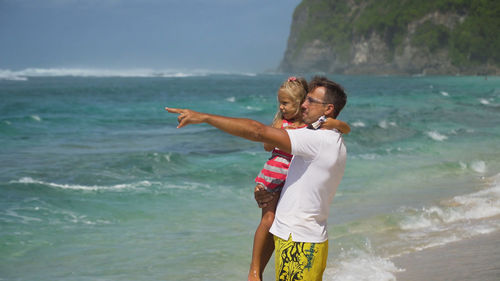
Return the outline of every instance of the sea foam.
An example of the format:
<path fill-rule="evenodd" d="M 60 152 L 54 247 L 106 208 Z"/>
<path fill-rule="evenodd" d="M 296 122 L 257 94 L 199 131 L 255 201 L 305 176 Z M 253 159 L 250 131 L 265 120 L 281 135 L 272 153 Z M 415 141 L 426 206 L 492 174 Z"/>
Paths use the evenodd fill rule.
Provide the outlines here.
<path fill-rule="evenodd" d="M 482 229 L 493 230 L 500 228 L 500 226 L 490 225 L 482 225 L 484 219 L 496 217 L 500 215 L 500 191 L 499 174 L 494 177 L 486 179 L 492 183 L 490 187 L 473 193 L 456 196 L 448 200 L 444 201 L 438 206 L 425 207 L 420 210 L 413 210 L 414 214 L 408 215 L 405 219 L 400 222 L 400 228 L 405 231 L 423 231 L 428 232 L 436 231 L 438 232 L 444 229 L 457 228 L 463 233 L 476 233 L 474 223 L 475 221 Z M 485 231 L 478 231 L 480 233 Z"/>
<path fill-rule="evenodd" d="M 482 98 L 478 100 L 480 101 L 479 102 L 484 105 L 489 105 L 490 103 L 491 102 L 486 99 Z"/>
<path fill-rule="evenodd" d="M 402 230 L 413 230 L 434 228 L 439 229 L 445 224 L 449 224 L 457 222 L 467 222 L 471 220 L 479 220 L 500 215 L 500 185 L 499 185 L 477 192 L 465 195 L 456 196 L 449 200 L 444 202 L 444 206 L 438 206 L 424 207 L 414 215 L 408 217 L 399 224 Z"/>
<path fill-rule="evenodd" d="M 395 127 L 397 126 L 396 122 L 384 120 L 383 120 L 378 123 L 378 126 L 384 129 L 386 129 L 390 126 Z"/>
<path fill-rule="evenodd" d="M 375 255 L 371 249 L 369 244 L 367 251 L 352 249 L 342 253 L 338 256 L 339 261 L 336 261 L 334 266 L 327 268 L 325 272 L 326 280 L 341 281 L 362 281 L 364 280 L 369 281 L 371 280 L 386 281 L 396 280 L 394 273 L 402 271 L 404 270 L 397 268 L 388 258 L 385 258 Z"/>
<path fill-rule="evenodd" d="M 407 249 L 403 251 L 417 251 L 458 241 L 478 235 L 485 234 L 500 230 L 500 174 L 484 180 L 490 183 L 490 187 L 473 193 L 463 195 L 455 196 L 436 205 L 419 209 L 410 209 L 402 210 L 401 214 L 403 218 L 399 223 L 401 231 L 398 235 L 399 239 L 395 242 L 400 249 Z"/>
<path fill-rule="evenodd" d="M 107 69 L 85 68 L 27 68 L 27 69 L 16 71 L 0 69 L 0 80 L 26 81 L 30 77 L 62 77 L 66 76 L 79 77 L 121 77 L 125 78 L 130 77 L 142 78 L 155 77 L 173 78 L 192 77 L 198 77 L 212 75 L 231 75 L 256 76 L 256 73 L 248 73 L 244 72 L 240 73 L 234 73 L 219 71 L 198 69 L 192 70 L 175 70 L 173 69 L 159 70 L 143 68 L 129 69 Z"/>
<path fill-rule="evenodd" d="M 439 141 L 443 141 L 447 139 L 448 137 L 445 135 L 438 133 L 440 132 L 434 131 L 431 131 L 427 132 L 427 135 L 434 140 Z"/>
<path fill-rule="evenodd" d="M 209 185 L 197 183 L 189 182 L 185 182 L 182 184 L 167 184 L 160 182 L 153 182 L 146 180 L 132 183 L 111 185 L 107 186 L 95 185 L 64 184 L 62 184 L 42 181 L 28 177 L 23 177 L 22 179 L 10 181 L 10 183 L 31 184 L 37 184 L 49 187 L 70 190 L 95 191 L 111 191 L 134 190 L 138 190 L 142 191 L 147 190 L 154 186 L 159 186 L 166 190 L 170 189 L 174 189 L 191 190 L 201 188 L 209 188 Z M 169 157 L 168 155 L 165 157 Z"/>
<path fill-rule="evenodd" d="M 4 80 L 19 81 L 26 81 L 27 79 L 27 77 L 21 75 L 17 72 L 15 72 L 8 70 L 4 70 L 0 69 L 0 80 Z"/>
<path fill-rule="evenodd" d="M 62 184 L 47 182 L 42 181 L 34 179 L 30 177 L 24 177 L 16 181 L 11 181 L 11 183 L 34 184 L 38 184 L 51 187 L 64 189 L 79 190 L 89 191 L 108 190 L 117 190 L 130 189 L 142 187 L 148 187 L 152 185 L 152 183 L 148 181 L 143 181 L 135 183 L 129 184 L 122 184 L 107 186 L 100 186 L 94 185 L 90 186 L 73 184 Z"/>
<path fill-rule="evenodd" d="M 361 121 L 355 121 L 357 122 L 353 122 L 352 125 L 352 126 L 357 127 L 366 127 L 365 123 L 364 123 Z"/>
<path fill-rule="evenodd" d="M 487 170 L 487 167 L 485 162 L 483 161 L 477 160 L 479 161 L 474 161 L 470 164 L 470 168 L 474 171 L 478 173 L 484 174 Z"/>
<path fill-rule="evenodd" d="M 31 115 L 30 117 L 34 120 L 38 122 L 41 122 L 42 120 L 40 116 L 36 115 Z"/>

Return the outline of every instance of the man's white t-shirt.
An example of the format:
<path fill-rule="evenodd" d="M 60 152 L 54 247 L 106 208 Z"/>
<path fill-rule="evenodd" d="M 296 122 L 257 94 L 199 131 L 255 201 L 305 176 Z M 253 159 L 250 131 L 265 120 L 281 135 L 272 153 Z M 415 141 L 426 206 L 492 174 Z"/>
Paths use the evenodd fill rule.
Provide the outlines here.
<path fill-rule="evenodd" d="M 313 130 L 305 128 L 293 130 L 287 130 L 291 143 L 291 151 L 294 156 L 290 165 L 286 181 L 278 203 L 274 222 L 269 232 L 287 241 L 291 233 L 293 242 L 303 242 L 320 243 L 328 240 L 327 227 L 327 221 L 330 205 L 344 173 L 346 160 L 346 150 L 341 133 L 335 130 Z"/>

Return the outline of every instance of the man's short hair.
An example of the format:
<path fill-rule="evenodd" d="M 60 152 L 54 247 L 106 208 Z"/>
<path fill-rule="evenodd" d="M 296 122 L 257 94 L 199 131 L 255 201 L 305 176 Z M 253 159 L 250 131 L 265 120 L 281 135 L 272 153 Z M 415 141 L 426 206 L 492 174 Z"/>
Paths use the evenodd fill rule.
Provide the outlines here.
<path fill-rule="evenodd" d="M 309 92 L 313 91 L 318 87 L 326 87 L 326 93 L 324 102 L 334 105 L 334 118 L 336 118 L 345 105 L 347 101 L 347 96 L 342 86 L 334 82 L 323 76 L 315 76 L 309 83 Z"/>

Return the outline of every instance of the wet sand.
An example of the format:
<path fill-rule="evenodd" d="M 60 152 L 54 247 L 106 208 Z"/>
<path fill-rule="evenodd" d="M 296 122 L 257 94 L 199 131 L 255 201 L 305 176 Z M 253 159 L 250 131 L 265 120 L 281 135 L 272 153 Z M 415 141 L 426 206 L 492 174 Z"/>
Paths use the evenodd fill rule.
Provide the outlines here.
<path fill-rule="evenodd" d="M 398 267 L 406 270 L 396 274 L 396 281 L 448 281 L 452 280 L 483 281 L 500 281 L 500 231 L 489 234 L 481 235 L 461 241 L 412 253 L 393 259 L 394 264 Z"/>

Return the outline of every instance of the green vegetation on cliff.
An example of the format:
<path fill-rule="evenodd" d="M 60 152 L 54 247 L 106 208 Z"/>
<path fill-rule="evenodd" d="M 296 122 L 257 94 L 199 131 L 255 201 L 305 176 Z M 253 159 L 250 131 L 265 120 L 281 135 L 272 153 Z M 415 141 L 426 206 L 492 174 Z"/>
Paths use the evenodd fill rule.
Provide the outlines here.
<path fill-rule="evenodd" d="M 348 57 L 350 52 L 350 45 L 354 37 L 369 37 L 371 33 L 375 32 L 380 35 L 393 53 L 398 52 L 408 32 L 408 24 L 421 20 L 427 15 L 437 12 L 444 15 L 455 14 L 462 19 L 453 26 L 438 24 L 429 20 L 421 23 L 411 38 L 411 45 L 421 48 L 426 48 L 432 53 L 438 50 L 447 50 L 451 61 L 455 65 L 464 67 L 473 65 L 490 63 L 500 65 L 500 13 L 500 2 L 496 0 L 354 0 L 350 1 L 342 0 L 303 0 L 296 10 L 296 14 L 306 12 L 306 19 L 302 26 L 297 30 L 297 50 L 311 40 L 318 39 L 333 47 L 336 53 L 342 57 Z"/>
<path fill-rule="evenodd" d="M 301 13 L 300 9 L 308 9 L 307 21 L 305 25 L 301 27 L 301 29 L 298 35 L 298 46 L 302 46 L 306 42 L 316 39 L 320 39 L 324 42 L 329 43 L 335 42 L 336 51 L 343 56 L 348 55 L 352 32 L 352 17 L 347 16 L 351 8 L 349 6 L 345 1 L 330 1 L 304 0 L 296 9 L 295 13 Z"/>

